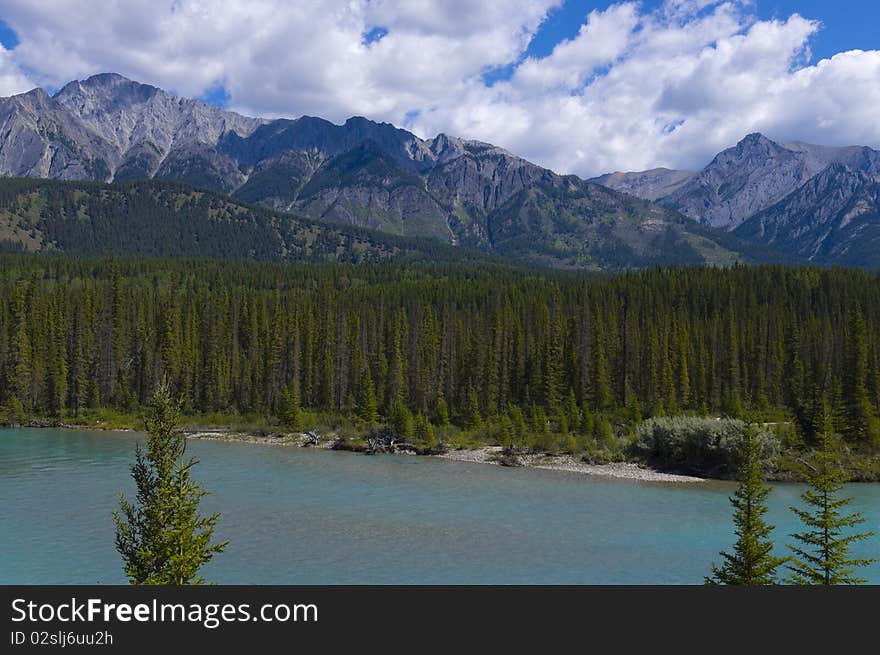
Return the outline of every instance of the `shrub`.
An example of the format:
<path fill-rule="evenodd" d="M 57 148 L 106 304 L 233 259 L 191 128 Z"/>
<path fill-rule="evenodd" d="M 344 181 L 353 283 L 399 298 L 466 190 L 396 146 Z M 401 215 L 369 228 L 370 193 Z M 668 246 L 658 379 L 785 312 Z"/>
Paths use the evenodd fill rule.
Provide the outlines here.
<path fill-rule="evenodd" d="M 660 468 L 715 477 L 725 477 L 734 474 L 737 466 L 737 447 L 748 424 L 738 419 L 678 416 L 651 418 L 637 428 L 637 436 L 631 447 L 633 454 Z M 758 434 L 764 465 L 779 454 L 780 446 L 778 438 L 769 430 L 761 428 Z"/>

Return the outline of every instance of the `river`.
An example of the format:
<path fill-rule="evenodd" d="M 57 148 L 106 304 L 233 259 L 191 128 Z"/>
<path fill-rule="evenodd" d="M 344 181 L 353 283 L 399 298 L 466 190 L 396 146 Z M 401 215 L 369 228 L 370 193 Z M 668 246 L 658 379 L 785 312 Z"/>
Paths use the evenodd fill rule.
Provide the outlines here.
<path fill-rule="evenodd" d="M 187 450 L 201 461 L 193 472 L 211 493 L 202 502 L 203 511 L 222 511 L 217 533 L 230 547 L 202 570 L 209 582 L 247 584 L 466 584 L 475 583 L 564 584 L 638 584 L 701 583 L 719 552 L 733 542 L 729 483 L 671 484 L 616 480 L 550 471 L 513 469 L 419 457 L 363 455 L 278 446 L 192 441 Z M 112 515 L 120 491 L 132 497 L 133 485 L 128 471 L 139 434 L 52 429 L 0 429 L 0 584 L 106 584 L 126 582 L 115 546 Z M 777 485 L 770 497 L 770 516 L 780 554 L 799 524 L 787 507 L 799 502 L 800 485 Z M 853 508 L 866 514 L 865 529 L 880 532 L 880 484 L 862 484 L 848 489 L 856 498 Z M 856 548 L 862 556 L 880 556 L 880 535 Z M 863 575 L 880 584 L 880 565 L 874 563 Z"/>

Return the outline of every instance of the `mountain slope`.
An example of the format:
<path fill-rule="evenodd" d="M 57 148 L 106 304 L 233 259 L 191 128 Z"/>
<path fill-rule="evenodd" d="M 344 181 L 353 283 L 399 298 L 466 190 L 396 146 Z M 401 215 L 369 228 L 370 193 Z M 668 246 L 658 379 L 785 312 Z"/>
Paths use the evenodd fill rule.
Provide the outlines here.
<path fill-rule="evenodd" d="M 704 224 L 733 230 L 746 220 L 780 201 L 831 165 L 840 164 L 872 176 L 880 176 L 880 152 L 864 146 L 831 147 L 797 143 L 777 143 L 760 134 L 750 134 L 736 145 L 721 152 L 703 169 L 696 174 L 665 169 L 628 173 L 613 173 L 594 178 L 596 182 L 641 198 L 659 202 Z"/>
<path fill-rule="evenodd" d="M 698 174 L 663 169 L 638 173 L 617 173 L 595 178 L 606 185 L 679 211 L 704 224 L 731 231 L 742 239 L 819 263 L 870 267 L 880 266 L 875 251 L 875 231 L 880 230 L 880 215 L 872 187 L 880 178 L 880 152 L 867 147 L 831 147 L 797 143 L 779 144 L 759 134 L 751 134 L 734 147 L 720 153 Z M 665 195 L 660 195 L 666 187 L 674 189 Z"/>
<path fill-rule="evenodd" d="M 52 97 L 40 90 L 0 100 L 0 175 L 109 182 L 148 178 L 184 182 L 200 189 L 230 194 L 242 202 L 291 213 L 290 225 L 302 219 L 378 230 L 403 237 L 426 237 L 491 253 L 555 265 L 595 269 L 640 267 L 657 262 L 725 263 L 754 260 L 756 250 L 739 241 L 706 230 L 672 210 L 660 208 L 572 176 L 558 175 L 490 144 L 442 135 L 426 140 L 391 125 L 354 116 L 340 126 L 313 116 L 269 121 L 244 117 L 108 73 L 68 84 Z M 248 247 L 229 241 L 228 252 L 235 256 L 285 257 L 290 244 L 281 215 L 241 222 L 236 209 L 222 222 L 207 220 L 215 210 L 201 208 L 195 216 L 200 230 L 235 231 Z M 76 239 L 69 231 L 85 229 L 69 220 L 74 213 L 88 218 L 96 230 L 96 216 L 109 223 L 123 220 L 93 198 L 86 208 L 71 209 L 52 205 L 62 216 L 53 218 L 41 212 L 41 226 L 30 241 L 22 236 L 22 217 L 12 209 L 5 231 L 30 247 L 51 247 L 57 235 L 68 234 L 62 247 L 69 248 Z M 130 193 L 165 194 L 168 187 L 133 186 L 118 197 L 115 187 L 100 191 L 77 189 L 127 210 Z M 193 243 L 180 220 L 160 212 L 160 231 L 175 223 L 187 250 Z M 96 236 L 97 241 L 78 243 L 84 250 L 112 245 Z M 221 241 L 200 231 L 200 244 L 209 241 L 218 253 Z M 252 242 L 275 230 L 274 245 Z M 148 249 L 177 252 L 170 241 Z M 245 234 L 255 229 L 261 236 Z"/>
<path fill-rule="evenodd" d="M 688 171 L 673 170 L 665 168 L 658 168 L 639 172 L 618 172 L 606 174 L 592 179 L 590 181 L 627 194 L 650 201 L 654 201 L 672 194 L 694 177 L 695 173 Z"/>
<path fill-rule="evenodd" d="M 98 256 L 113 254 L 125 256 L 188 257 L 196 256 L 281 261 L 369 262 L 390 261 L 467 264 L 515 263 L 522 260 L 550 266 L 619 270 L 666 263 L 708 263 L 727 265 L 736 261 L 749 262 L 781 261 L 779 257 L 727 234 L 698 225 L 663 208 L 653 207 L 653 211 L 676 218 L 678 222 L 648 221 L 623 227 L 600 211 L 591 224 L 570 216 L 567 209 L 582 193 L 578 188 L 527 190 L 494 213 L 489 227 L 499 244 L 492 254 L 446 244 L 434 239 L 402 237 L 359 227 L 326 223 L 240 203 L 218 193 L 197 189 L 178 182 L 144 180 L 110 184 L 81 181 L 0 179 L 0 250 Z M 548 240 L 544 216 L 551 216 L 557 236 Z M 588 192 L 610 194 L 613 200 L 619 194 L 588 184 Z"/>
<path fill-rule="evenodd" d="M 777 249 L 818 263 L 861 266 L 880 269 L 880 181 L 860 171 L 855 171 L 842 164 L 833 164 L 827 168 L 780 202 L 752 217 L 735 230 L 734 234 L 749 241 L 759 241 Z"/>
<path fill-rule="evenodd" d="M 103 181 L 150 177 L 174 177 L 176 173 L 186 173 L 187 160 L 199 159 L 199 168 L 216 171 L 213 176 L 231 189 L 241 183 L 242 176 L 231 159 L 225 158 L 212 150 L 221 136 L 231 131 L 249 135 L 262 121 L 218 109 L 197 101 L 178 98 L 152 86 L 136 83 L 116 74 L 101 74 L 83 81 L 70 82 L 51 98 L 41 89 L 0 100 L 0 175 L 8 177 L 37 177 L 57 179 L 86 179 Z"/>
<path fill-rule="evenodd" d="M 195 189 L 182 183 L 162 181 L 136 181 L 113 184 L 22 179 L 0 180 L 0 250 L 99 256 L 109 255 L 175 257 L 221 257 L 275 261 L 345 262 L 404 261 L 462 263 L 490 263 L 498 259 L 431 240 L 403 238 L 355 227 L 324 224 L 257 207 L 244 205 L 214 192 Z"/>

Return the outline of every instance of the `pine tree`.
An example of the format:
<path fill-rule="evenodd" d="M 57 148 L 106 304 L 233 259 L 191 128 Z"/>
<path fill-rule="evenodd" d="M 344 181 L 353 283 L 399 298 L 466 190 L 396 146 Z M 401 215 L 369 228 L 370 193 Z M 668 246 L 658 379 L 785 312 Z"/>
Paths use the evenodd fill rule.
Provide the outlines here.
<path fill-rule="evenodd" d="M 201 517 L 198 512 L 199 501 L 207 493 L 191 477 L 191 471 L 198 462 L 192 458 L 185 460 L 186 439 L 175 430 L 179 415 L 179 403 L 173 401 L 169 385 L 163 382 L 153 395 L 145 425 L 148 436 L 146 450 L 137 445 L 135 463 L 130 470 L 138 491 L 134 505 L 120 495 L 120 510 L 113 514 L 116 527 L 116 547 L 124 561 L 124 567 L 131 584 L 160 585 L 184 585 L 205 583 L 198 573 L 200 567 L 226 548 L 227 542 L 212 543 L 213 533 L 220 514 Z"/>
<path fill-rule="evenodd" d="M 400 401 L 398 401 L 392 406 L 389 419 L 389 426 L 395 435 L 406 442 L 413 438 L 414 430 L 414 422 L 412 414 L 405 404 Z"/>
<path fill-rule="evenodd" d="M 21 407 L 23 414 L 30 406 L 30 387 L 32 375 L 33 353 L 27 327 L 26 303 L 24 293 L 18 289 L 14 302 L 13 322 L 10 352 L 10 362 L 7 367 L 8 373 L 8 384 L 10 392 L 15 398 L 17 407 Z"/>
<path fill-rule="evenodd" d="M 468 395 L 468 401 L 467 414 L 465 418 L 465 427 L 472 429 L 479 429 L 482 425 L 482 416 L 481 416 L 479 403 L 476 392 L 471 388 Z"/>
<path fill-rule="evenodd" d="M 357 406 L 357 418 L 363 423 L 369 426 L 374 424 L 379 420 L 378 411 L 378 405 L 373 382 L 370 372 L 369 367 L 365 367 L 362 375 L 358 393 Z"/>
<path fill-rule="evenodd" d="M 603 409 L 609 406 L 612 400 L 612 388 L 609 374 L 603 324 L 594 310 L 593 330 L 594 338 L 592 349 L 592 396 L 594 407 L 598 409 Z"/>
<path fill-rule="evenodd" d="M 852 312 L 846 343 L 847 355 L 843 384 L 844 398 L 844 418 L 843 435 L 853 443 L 869 441 L 877 436 L 877 420 L 873 415 L 873 409 L 867 389 L 868 363 L 865 321 L 858 310 Z"/>
<path fill-rule="evenodd" d="M 436 408 L 437 422 L 441 427 L 448 427 L 450 423 L 448 404 L 442 394 L 438 399 Z"/>
<path fill-rule="evenodd" d="M 433 426 L 424 414 L 420 413 L 416 417 L 414 424 L 414 439 L 421 451 L 429 453 L 435 450 L 438 445 Z"/>
<path fill-rule="evenodd" d="M 510 406 L 509 411 L 512 428 L 512 437 L 514 445 L 519 448 L 526 449 L 530 449 L 533 444 L 532 437 L 528 430 L 524 413 L 519 406 Z"/>
<path fill-rule="evenodd" d="M 514 435 L 513 425 L 507 414 L 503 414 L 499 419 L 497 441 L 504 451 L 510 451 L 513 445 Z"/>
<path fill-rule="evenodd" d="M 280 418 L 284 427 L 293 431 L 297 431 L 302 429 L 302 411 L 300 401 L 298 386 L 294 384 L 289 384 L 282 389 Z"/>
<path fill-rule="evenodd" d="M 808 463 L 807 480 L 810 486 L 801 496 L 808 509 L 790 508 L 808 528 L 804 532 L 793 534 L 799 545 L 789 545 L 795 557 L 787 567 L 791 572 L 790 580 L 793 584 L 806 585 L 824 585 L 860 584 L 866 581 L 853 575 L 857 567 L 867 566 L 876 560 L 851 557 L 850 550 L 852 544 L 873 536 L 872 532 L 844 534 L 844 530 L 862 524 L 865 520 L 859 512 L 843 514 L 841 510 L 851 503 L 853 498 L 839 496 L 847 479 L 840 466 L 838 445 L 830 429 L 827 410 L 825 428 L 822 434 L 820 448 L 812 463 Z"/>
<path fill-rule="evenodd" d="M 744 434 L 740 448 L 739 485 L 734 496 L 729 499 L 735 510 L 734 515 L 735 533 L 737 537 L 733 553 L 721 552 L 723 563 L 720 569 L 713 564 L 711 576 L 705 579 L 708 584 L 741 585 L 755 586 L 776 584 L 776 570 L 785 560 L 772 555 L 773 544 L 769 537 L 774 527 L 766 523 L 763 516 L 767 511 L 766 499 L 772 489 L 764 483 L 761 471 L 761 447 L 754 428 L 749 428 Z"/>
<path fill-rule="evenodd" d="M 611 424 L 607 417 L 601 415 L 593 422 L 593 436 L 597 445 L 605 449 L 607 451 L 612 452 L 617 448 L 616 438 Z"/>

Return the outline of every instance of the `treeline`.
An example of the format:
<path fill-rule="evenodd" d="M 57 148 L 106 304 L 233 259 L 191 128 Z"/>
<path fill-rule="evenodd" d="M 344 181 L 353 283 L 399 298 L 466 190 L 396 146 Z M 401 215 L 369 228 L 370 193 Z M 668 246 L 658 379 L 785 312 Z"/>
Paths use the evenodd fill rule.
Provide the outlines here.
<path fill-rule="evenodd" d="M 198 257 L 237 258 L 261 261 L 373 263 L 387 261 L 488 263 L 492 257 L 429 239 L 403 237 L 353 226 L 329 224 L 246 204 L 220 194 L 197 189 L 175 181 L 141 180 L 111 184 L 95 182 L 0 178 L 0 229 L 0 252 L 37 251 L 95 257 L 114 255 L 122 257 Z"/>
<path fill-rule="evenodd" d="M 793 419 L 805 444 L 818 439 L 821 407 L 831 406 L 836 430 L 854 445 L 877 444 L 877 416 L 880 409 L 880 276 L 860 271 L 778 267 L 668 268 L 608 277 L 490 268 L 383 265 L 289 265 L 233 261 L 89 260 L 2 255 L 0 266 L 0 402 L 11 411 L 40 416 L 75 416 L 85 408 L 142 406 L 166 376 L 187 412 L 256 412 L 276 416 L 296 414 L 300 406 L 371 421 L 405 410 L 431 423 L 524 434 L 575 435 L 594 431 L 596 415 L 632 420 L 684 412 L 738 416 L 746 412 L 780 413 Z"/>

